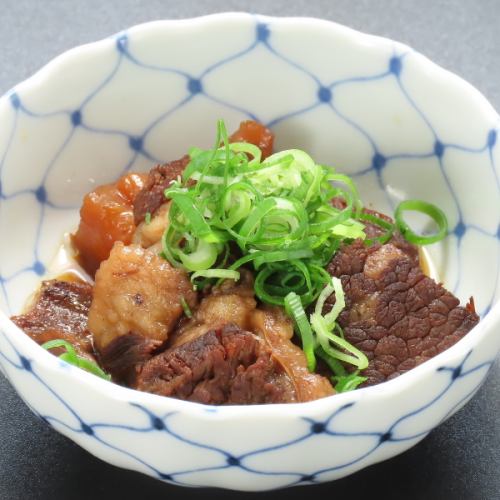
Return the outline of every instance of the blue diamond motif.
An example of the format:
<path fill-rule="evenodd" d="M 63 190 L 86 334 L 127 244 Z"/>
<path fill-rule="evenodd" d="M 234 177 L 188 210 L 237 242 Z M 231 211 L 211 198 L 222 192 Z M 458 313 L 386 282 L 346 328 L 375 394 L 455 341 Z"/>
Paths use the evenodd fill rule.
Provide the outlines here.
<path fill-rule="evenodd" d="M 22 367 L 27 371 L 31 371 L 32 369 L 30 360 L 23 356 L 20 356 L 20 359 Z"/>
<path fill-rule="evenodd" d="M 157 430 L 163 430 L 165 429 L 165 425 L 163 421 L 159 418 L 158 417 L 154 417 L 152 420 L 152 426 Z"/>
<path fill-rule="evenodd" d="M 190 78 L 187 85 L 188 89 L 188 91 L 192 94 L 197 94 L 202 92 L 203 90 L 202 84 L 200 80 L 194 78 Z"/>
<path fill-rule="evenodd" d="M 75 127 L 80 125 L 82 120 L 82 116 L 81 111 L 77 110 L 75 110 L 75 111 L 71 113 L 71 121 L 73 126 L 75 126 Z"/>
<path fill-rule="evenodd" d="M 490 149 L 493 148 L 496 143 L 497 137 L 497 131 L 494 129 L 488 133 L 487 144 Z"/>
<path fill-rule="evenodd" d="M 227 459 L 227 464 L 231 466 L 239 466 L 240 464 L 240 460 L 237 458 L 233 456 L 229 456 Z"/>
<path fill-rule="evenodd" d="M 143 141 L 142 137 L 130 137 L 129 140 L 129 145 L 132 150 L 139 152 L 142 150 L 143 146 Z"/>
<path fill-rule="evenodd" d="M 452 375 L 452 379 L 455 380 L 460 377 L 460 376 L 462 372 L 462 366 L 460 365 L 453 370 Z"/>
<path fill-rule="evenodd" d="M 380 443 L 386 442 L 391 440 L 392 436 L 392 433 L 390 431 L 385 433 L 380 436 Z"/>
<path fill-rule="evenodd" d="M 322 102 L 323 102 L 327 103 L 331 101 L 332 97 L 332 90 L 327 87 L 321 87 L 318 91 L 318 99 Z"/>
<path fill-rule="evenodd" d="M 441 158 L 443 156 L 445 148 L 444 144 L 438 140 L 437 140 L 434 145 L 434 154 L 439 158 Z"/>
<path fill-rule="evenodd" d="M 372 165 L 375 170 L 380 171 L 385 165 L 387 161 L 385 157 L 379 153 L 377 153 L 373 156 L 372 161 Z"/>
<path fill-rule="evenodd" d="M 265 43 L 269 39 L 270 35 L 270 30 L 267 24 L 263 23 L 259 23 L 258 22 L 256 31 L 257 41 Z"/>
<path fill-rule="evenodd" d="M 46 270 L 46 269 L 43 263 L 37 260 L 34 264 L 33 267 L 34 272 L 39 276 L 43 276 L 45 274 Z"/>
<path fill-rule="evenodd" d="M 17 109 L 21 106 L 21 102 L 19 97 L 17 93 L 13 92 L 10 96 L 10 101 L 12 105 L 15 109 Z"/>
<path fill-rule="evenodd" d="M 313 88 L 311 96 L 313 100 L 310 106 L 296 112 L 291 111 L 283 116 L 270 116 L 269 121 L 278 123 L 290 117 L 303 114 L 322 103 L 328 103 L 338 99 L 335 89 L 337 82 L 322 80 L 323 76 L 312 73 L 298 61 L 294 61 L 292 56 L 281 54 L 279 48 L 273 46 L 273 22 L 267 18 L 253 23 L 249 36 L 247 48 L 214 62 L 213 68 L 221 67 L 255 50 L 268 51 L 281 62 L 310 75 L 315 82 L 325 81 L 324 87 L 319 82 Z M 388 421 L 380 428 L 370 428 L 368 433 L 361 428 L 359 434 L 352 432 L 353 436 L 374 440 L 373 450 L 353 458 L 352 465 L 365 460 L 383 443 L 410 440 L 414 438 L 400 431 L 398 422 L 408 421 L 408 425 L 413 417 L 426 410 L 428 406 L 414 409 L 393 423 Z M 376 75 L 356 74 L 348 75 L 344 83 L 377 81 L 387 78 L 393 86 L 395 77 L 397 86 L 406 94 L 405 82 L 400 79 L 406 60 L 401 54 L 392 53 L 383 59 L 383 67 L 381 73 Z M 275 474 L 270 470 L 250 471 L 245 461 L 248 454 L 240 455 L 239 449 L 229 448 L 213 449 L 216 460 L 210 468 L 221 471 L 226 468 L 228 474 L 234 473 L 236 467 L 239 474 L 250 474 L 252 479 L 258 480 L 258 475 Z M 124 434 L 124 443 L 129 433 L 132 440 L 137 433 L 172 434 L 167 416 L 159 418 L 148 410 L 141 409 L 148 415 L 147 419 L 150 424 L 145 427 L 141 424 L 136 427 L 131 423 L 125 427 L 121 423 L 105 422 L 108 427 Z M 135 35 L 123 32 L 108 40 L 115 57 L 111 61 L 127 59 L 126 63 L 150 71 L 150 65 L 139 58 L 140 50 L 132 55 L 129 50 L 133 45 Z M 354 129 L 364 134 L 373 147 L 368 156 L 363 158 L 364 164 L 371 163 L 382 185 L 380 171 L 397 155 L 383 147 L 384 155 L 379 153 L 369 130 L 363 131 L 363 123 L 358 123 L 353 119 L 349 119 Z M 459 144 L 455 145 L 468 153 L 482 155 L 487 162 L 489 154 L 490 167 L 495 168 L 493 149 L 498 143 L 499 127 L 490 125 L 491 129 L 486 129 L 483 133 L 484 146 L 480 148 Z M 8 359 L 7 353 L 0 353 L 0 364 L 7 363 L 10 369 L 22 371 L 42 387 L 51 388 L 38 373 L 37 366 L 18 352 L 14 359 Z M 88 441 L 100 441 L 98 424 L 90 422 L 85 423 L 77 413 L 77 409 L 68 407 L 68 434 L 85 434 Z M 301 435 L 300 440 L 314 439 L 319 434 L 324 433 L 336 438 L 344 432 L 343 426 L 331 423 L 335 413 L 329 418 L 325 418 L 320 421 L 305 420 L 306 430 L 305 435 Z M 7 95 L 6 103 L 11 109 L 10 113 L 22 120 L 25 114 L 40 121 L 54 113 L 62 113 L 55 110 L 42 113 L 30 109 L 28 103 L 14 90 Z M 491 363 L 486 362 L 473 368 L 465 365 L 466 356 L 460 366 L 442 366 L 437 372 L 446 373 L 450 388 L 462 384 L 469 374 L 482 367 L 488 368 Z M 183 69 L 158 65 L 153 68 L 157 71 L 172 72 L 185 78 L 181 81 L 185 89 L 184 94 L 190 97 L 204 92 L 204 79 L 188 76 Z M 133 459 L 142 460 L 150 472 L 158 478 L 176 483 L 183 484 L 182 479 L 178 482 L 176 478 L 185 474 L 198 472 L 194 463 L 191 471 L 171 469 L 169 473 L 162 472 L 146 459 L 132 455 L 128 450 L 118 450 Z M 145 123 L 144 133 L 137 131 L 138 136 L 132 135 L 125 130 L 102 130 L 102 132 L 118 133 L 127 140 L 131 150 L 147 155 L 144 149 L 148 143 L 148 134 L 151 129 Z M 409 157 L 432 156 L 439 159 L 454 147 L 440 140 L 430 120 L 426 120 L 434 133 L 434 138 L 427 146 L 428 150 L 423 155 L 401 152 Z M 312 470 L 308 469 L 291 471 L 291 485 L 319 482 L 327 477 L 324 469 Z M 83 110 L 77 106 L 64 112 L 65 126 L 70 133 L 72 128 L 87 124 L 83 119 Z M 22 273 L 36 273 L 41 276 L 46 272 L 44 264 L 40 260 L 35 246 L 31 258 L 23 264 Z M 40 204 L 37 208 L 43 210 L 43 204 L 52 203 L 43 181 L 39 187 L 30 188 L 29 192 Z M 113 65 L 107 79 L 97 88 L 90 89 L 86 99 L 99 94 L 114 78 L 122 76 L 116 71 L 117 67 Z M 174 438 L 183 441 L 185 445 L 198 450 L 207 450 L 207 442 L 195 442 L 190 435 L 184 436 L 180 434 Z M 469 227 L 460 219 L 458 224 L 450 231 L 460 239 L 464 236 Z M 289 441 L 272 443 L 276 450 L 285 450 L 297 442 L 297 437 L 293 435 Z M 11 278 L 0 276 L 0 294 L 8 299 L 8 284 Z M 0 199 L 1 203 L 27 191 L 15 192 L 11 194 L 4 191 L 0 180 Z M 0 171 L 9 161 L 8 144 L 0 152 Z M 250 116 L 255 116 L 255 109 L 238 109 L 230 103 L 229 107 Z M 266 454 L 268 450 L 256 448 L 248 451 L 253 455 L 257 456 Z M 491 303 L 480 312 L 484 317 L 492 307 Z M 51 414 L 40 417 L 48 422 L 53 422 Z M 496 236 L 500 241 L 500 224 L 496 231 Z M 207 412 L 217 412 L 216 407 L 203 410 Z M 354 405 L 349 403 L 341 407 L 339 411 Z M 71 366 L 61 360 L 67 370 Z M 12 137 L 16 137 L 17 131 L 13 128 Z M 180 109 L 184 104 L 181 100 L 178 104 Z M 75 416 L 78 424 L 74 429 Z M 60 398 L 54 391 L 52 396 Z M 338 470 L 342 469 L 345 465 L 339 465 Z M 490 238 L 494 240 L 495 230 Z M 6 177 L 4 185 L 9 185 Z M 5 335 L 0 330 L 0 338 Z M 415 109 L 420 112 L 416 102 Z M 52 165 L 44 172 L 47 174 Z M 94 133 L 101 133 L 97 128 Z M 40 416 L 38 409 L 34 412 Z M 52 395 L 47 391 L 48 398 Z M 17 126 L 14 120 L 13 127 Z M 205 73 L 192 73 L 196 75 Z"/>
<path fill-rule="evenodd" d="M 301 477 L 300 482 L 311 482 L 315 480 L 315 475 L 305 475 Z"/>
<path fill-rule="evenodd" d="M 396 76 L 399 77 L 400 74 L 402 69 L 402 62 L 400 57 L 395 56 L 390 59 L 389 66 L 389 71 Z"/>
<path fill-rule="evenodd" d="M 90 426 L 83 422 L 81 424 L 81 428 L 84 433 L 91 436 L 94 435 L 94 431 L 93 430 Z"/>
<path fill-rule="evenodd" d="M 44 186 L 41 186 L 37 188 L 35 192 L 36 199 L 41 203 L 45 203 L 47 200 L 47 194 L 46 190 Z"/>
<path fill-rule="evenodd" d="M 311 425 L 311 432 L 315 434 L 323 433 L 325 430 L 325 426 L 323 423 L 317 422 Z"/>
<path fill-rule="evenodd" d="M 464 235 L 466 231 L 466 227 L 464 223 L 461 220 L 456 226 L 453 232 L 458 238 L 462 238 Z"/>
<path fill-rule="evenodd" d="M 116 46 L 119 52 L 124 53 L 127 51 L 128 43 L 128 37 L 125 33 L 116 39 Z"/>

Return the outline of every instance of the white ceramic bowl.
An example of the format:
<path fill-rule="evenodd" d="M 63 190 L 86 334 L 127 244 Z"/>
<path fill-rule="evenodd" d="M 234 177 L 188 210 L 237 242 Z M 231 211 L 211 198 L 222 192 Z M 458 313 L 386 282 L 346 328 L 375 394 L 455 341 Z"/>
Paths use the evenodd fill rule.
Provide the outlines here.
<path fill-rule="evenodd" d="M 278 19 L 239 14 L 226 14 L 181 21 L 162 21 L 138 26 L 110 38 L 68 51 L 0 99 L 0 366 L 27 404 L 53 427 L 105 461 L 181 485 L 207 485 L 246 490 L 260 490 L 338 478 L 407 450 L 465 403 L 481 385 L 500 346 L 499 323 L 499 234 L 500 220 L 498 115 L 477 90 L 406 46 L 315 19 Z M 147 169 L 156 161 L 178 158 L 192 145 L 211 146 L 217 118 L 224 118 L 230 130 L 249 116 L 271 125 L 277 136 L 277 148 L 297 147 L 309 151 L 318 161 L 334 165 L 357 179 L 365 201 L 386 212 L 403 197 L 421 198 L 441 205 L 450 219 L 451 235 L 430 251 L 442 281 L 464 301 L 473 294 L 483 321 L 454 347 L 397 379 L 381 385 L 304 404 L 239 407 L 209 407 L 137 392 L 108 383 L 66 364 L 42 350 L 10 322 L 7 316 L 20 310 L 54 256 L 63 233 L 76 227 L 81 197 L 96 184 L 112 181 L 125 170 Z"/>

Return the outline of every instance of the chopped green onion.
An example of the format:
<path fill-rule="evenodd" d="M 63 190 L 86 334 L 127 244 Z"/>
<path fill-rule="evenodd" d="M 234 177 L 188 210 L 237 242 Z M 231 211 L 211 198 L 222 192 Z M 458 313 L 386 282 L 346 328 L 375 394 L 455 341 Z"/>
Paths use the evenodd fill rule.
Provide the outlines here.
<path fill-rule="evenodd" d="M 57 348 L 63 348 L 67 351 L 59 356 L 59 358 L 64 361 L 75 366 L 95 375 L 106 380 L 111 380 L 111 376 L 103 371 L 97 364 L 77 354 L 72 344 L 62 339 L 56 339 L 44 343 L 40 346 L 48 351 Z"/>
<path fill-rule="evenodd" d="M 312 330 L 307 318 L 299 296 L 295 292 L 291 292 L 285 297 L 284 302 L 286 313 L 295 321 L 295 328 L 302 342 L 302 348 L 306 357 L 308 370 L 312 373 L 316 368 L 316 360 L 314 352 L 315 344 Z"/>
<path fill-rule="evenodd" d="M 333 276 L 332 280 L 333 290 L 335 294 L 335 298 L 336 300 L 330 312 L 324 316 L 325 319 L 329 328 L 333 328 L 340 313 L 345 307 L 345 296 L 342 285 L 341 280 Z"/>
<path fill-rule="evenodd" d="M 361 384 L 367 380 L 367 377 L 359 376 L 359 370 L 357 370 L 351 374 L 345 375 L 341 375 L 332 377 L 332 380 L 335 384 L 334 388 L 337 393 L 347 392 L 354 390 Z"/>
<path fill-rule="evenodd" d="M 381 235 L 372 239 L 365 239 L 365 244 L 369 246 L 375 242 L 382 244 L 384 244 L 391 239 L 395 229 L 395 224 L 392 223 L 382 218 L 370 213 L 361 212 L 358 217 L 360 220 L 367 221 L 380 227 L 386 231 Z"/>
<path fill-rule="evenodd" d="M 195 236 L 209 243 L 218 243 L 221 241 L 212 230 L 207 221 L 193 201 L 192 197 L 185 193 L 181 192 L 174 187 L 165 190 L 165 197 L 170 198 L 175 206 L 182 211 L 187 223 Z"/>
<path fill-rule="evenodd" d="M 333 330 L 336 321 L 338 316 L 345 306 L 345 297 L 340 279 L 333 277 L 331 279 L 331 283 L 326 286 L 318 297 L 315 308 L 315 314 L 321 315 L 326 299 L 335 293 L 335 298 L 336 300 L 330 312 L 324 316 L 324 317 L 327 322 L 329 329 Z"/>
<path fill-rule="evenodd" d="M 346 371 L 344 367 L 341 362 L 337 359 L 328 355 L 321 346 L 318 346 L 315 352 L 326 364 L 335 375 L 336 376 L 342 376 L 346 374 Z"/>
<path fill-rule="evenodd" d="M 397 227 L 406 240 L 413 244 L 424 245 L 435 243 L 443 239 L 447 235 L 448 224 L 446 216 L 442 210 L 433 204 L 420 200 L 405 200 L 398 205 L 395 211 L 395 219 Z M 438 227 L 438 231 L 434 234 L 430 235 L 419 235 L 415 233 L 403 219 L 403 213 L 406 211 L 414 211 L 424 213 L 434 220 Z"/>
<path fill-rule="evenodd" d="M 336 335 L 329 329 L 327 320 L 319 314 L 313 313 L 310 320 L 312 328 L 316 332 L 319 343 L 327 355 L 338 360 L 354 365 L 360 370 L 367 368 L 368 362 L 367 356 L 344 339 Z M 332 342 L 343 350 L 340 350 L 332 346 Z"/>
<path fill-rule="evenodd" d="M 334 173 L 330 173 L 328 176 L 328 180 L 334 182 L 339 182 L 344 184 L 348 186 L 352 195 L 353 201 L 353 206 L 354 204 L 356 214 L 361 213 L 362 205 L 357 188 L 351 178 L 346 175 L 342 174 Z"/>
<path fill-rule="evenodd" d="M 212 269 L 206 270 L 197 271 L 191 275 L 191 281 L 193 281 L 199 277 L 209 278 L 230 279 L 238 281 L 240 277 L 240 273 L 237 271 L 226 269 Z"/>
<path fill-rule="evenodd" d="M 145 215 L 145 221 L 146 225 L 149 225 L 151 223 L 151 219 L 152 217 L 151 213 L 148 211 Z"/>
<path fill-rule="evenodd" d="M 183 309 L 184 313 L 187 318 L 192 318 L 193 316 L 192 312 L 187 302 L 184 297 L 181 297 L 180 299 L 181 305 Z"/>
<path fill-rule="evenodd" d="M 345 306 L 344 294 L 340 280 L 334 277 L 319 295 L 314 312 L 308 322 L 299 296 L 292 291 L 285 297 L 284 302 L 286 312 L 294 321 L 296 331 L 302 342 L 302 347 L 306 357 L 309 370 L 313 371 L 316 364 L 315 353 L 323 359 L 336 376 L 345 378 L 346 372 L 342 362 L 351 364 L 362 370 L 368 366 L 368 360 L 364 354 L 344 339 L 342 330 L 336 322 L 338 315 Z M 336 301 L 331 311 L 327 315 L 322 315 L 322 311 L 325 301 L 334 292 Z M 333 333 L 336 328 L 342 334 L 338 336 Z M 353 386 L 357 381 L 350 381 Z M 338 346 L 342 350 L 336 349 L 334 345 Z"/>
<path fill-rule="evenodd" d="M 254 264 L 256 269 L 260 268 L 262 265 L 267 264 L 274 262 L 287 261 L 294 259 L 299 259 L 311 257 L 313 256 L 313 251 L 305 248 L 306 249 L 288 250 L 279 250 L 272 252 L 260 252 L 258 256 L 256 256 L 254 260 Z"/>
<path fill-rule="evenodd" d="M 293 149 L 276 153 L 264 160 L 258 147 L 247 143 L 229 143 L 224 123 L 218 121 L 215 148 L 205 151 L 195 148 L 190 149 L 190 160 L 180 181 L 174 182 L 164 193 L 170 198 L 169 225 L 162 238 L 162 255 L 176 267 L 192 272 L 208 271 L 213 268 L 222 268 L 221 255 L 228 252 L 228 242 L 234 242 L 243 254 L 229 269 L 236 272 L 241 265 L 251 265 L 256 272 L 255 288 L 257 296 L 266 303 L 283 305 L 285 297 L 291 290 L 300 296 L 304 307 L 308 307 L 316 299 L 329 278 L 324 268 L 340 245 L 342 241 L 365 237 L 363 224 L 354 218 L 361 204 L 356 187 L 349 177 L 337 173 L 332 169 L 318 164 L 304 151 Z M 340 210 L 329 203 L 337 196 L 346 200 L 346 209 Z"/>

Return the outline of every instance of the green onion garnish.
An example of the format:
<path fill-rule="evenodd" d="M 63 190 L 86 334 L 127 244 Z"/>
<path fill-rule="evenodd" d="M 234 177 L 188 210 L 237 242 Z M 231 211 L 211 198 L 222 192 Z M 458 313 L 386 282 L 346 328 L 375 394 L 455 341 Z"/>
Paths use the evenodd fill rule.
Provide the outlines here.
<path fill-rule="evenodd" d="M 358 216 L 361 220 L 370 222 L 380 227 L 386 231 L 381 235 L 372 239 L 365 239 L 365 244 L 369 245 L 375 242 L 379 242 L 380 244 L 384 244 L 388 242 L 392 237 L 395 229 L 395 224 L 369 213 L 361 212 Z"/>
<path fill-rule="evenodd" d="M 44 343 L 41 347 L 47 350 L 58 348 L 63 348 L 67 351 L 59 356 L 59 358 L 64 361 L 75 366 L 106 380 L 111 380 L 111 376 L 103 371 L 97 364 L 84 357 L 77 355 L 77 354 L 72 344 L 62 339 L 56 339 Z"/>
<path fill-rule="evenodd" d="M 316 353 L 326 364 L 335 375 L 340 377 L 346 375 L 346 371 L 342 363 L 337 359 L 328 355 L 320 345 L 316 349 Z"/>
<path fill-rule="evenodd" d="M 447 234 L 448 225 L 446 216 L 442 210 L 433 204 L 420 200 L 405 200 L 398 205 L 395 211 L 395 219 L 397 227 L 406 240 L 417 245 L 428 245 L 442 240 Z M 414 232 L 403 219 L 403 213 L 406 211 L 415 211 L 423 213 L 427 215 L 434 220 L 438 227 L 438 231 L 434 234 L 430 235 L 419 235 Z"/>
<path fill-rule="evenodd" d="M 184 313 L 187 318 L 192 318 L 193 316 L 192 312 L 189 306 L 184 297 L 181 297 L 180 300 Z"/>
<path fill-rule="evenodd" d="M 210 278 L 226 279 L 230 279 L 238 281 L 240 277 L 240 273 L 237 271 L 226 269 L 208 269 L 210 270 L 195 271 L 191 276 L 191 280 L 193 283 L 195 279 L 199 277 Z"/>
<path fill-rule="evenodd" d="M 287 314 L 295 321 L 295 329 L 302 342 L 302 347 L 306 356 L 308 369 L 314 372 L 316 364 L 315 354 L 322 358 L 328 366 L 337 377 L 347 377 L 346 372 L 342 362 L 354 365 L 359 370 L 365 369 L 368 365 L 368 358 L 360 351 L 344 339 L 342 330 L 336 321 L 345 304 L 344 294 L 340 279 L 333 277 L 330 282 L 321 292 L 317 300 L 314 312 L 308 321 L 301 301 L 297 294 L 290 292 L 285 298 L 285 307 Z M 322 311 L 326 300 L 333 292 L 335 296 L 335 303 L 329 313 L 323 315 Z M 334 334 L 335 329 L 339 331 L 340 335 Z M 350 381 L 351 387 L 356 381 Z M 358 384 L 364 382 L 363 378 Z"/>
<path fill-rule="evenodd" d="M 314 314 L 311 317 L 311 325 L 316 334 L 320 345 L 327 355 L 340 361 L 354 365 L 360 370 L 365 369 L 368 365 L 368 360 L 364 354 L 344 339 L 334 333 L 328 328 L 328 324 L 324 317 Z"/>
<path fill-rule="evenodd" d="M 152 216 L 150 212 L 147 212 L 145 215 L 145 224 L 148 225 L 152 222 L 151 221 Z"/>
<path fill-rule="evenodd" d="M 367 380 L 367 377 L 359 376 L 359 369 L 350 374 L 331 377 L 335 384 L 334 388 L 337 393 L 347 392 L 354 390 L 361 384 Z"/>
<path fill-rule="evenodd" d="M 301 340 L 303 350 L 305 354 L 309 371 L 312 372 L 316 369 L 316 360 L 314 352 L 315 346 L 315 342 L 310 324 L 307 318 L 299 296 L 295 292 L 290 292 L 285 298 L 285 309 L 287 313 L 294 321 L 296 330 Z"/>
<path fill-rule="evenodd" d="M 238 247 L 242 257 L 229 269 L 236 272 L 243 263 L 252 266 L 255 271 L 255 293 L 262 302 L 284 306 L 287 294 L 292 291 L 300 296 L 304 308 L 313 303 L 330 278 L 324 269 L 343 240 L 365 238 L 363 223 L 355 219 L 362 206 L 355 185 L 349 177 L 337 173 L 332 169 L 315 163 L 307 153 L 296 149 L 279 152 L 262 161 L 258 147 L 245 143 L 229 143 L 224 122 L 218 121 L 216 148 L 209 151 L 191 148 L 190 159 L 181 180 L 173 183 L 164 193 L 171 201 L 169 225 L 162 238 L 163 255 L 173 265 L 184 269 L 206 279 L 236 278 L 234 274 L 226 276 L 220 274 L 222 256 L 227 254 L 230 241 Z M 331 205 L 332 198 L 345 199 L 346 207 L 341 210 Z"/>

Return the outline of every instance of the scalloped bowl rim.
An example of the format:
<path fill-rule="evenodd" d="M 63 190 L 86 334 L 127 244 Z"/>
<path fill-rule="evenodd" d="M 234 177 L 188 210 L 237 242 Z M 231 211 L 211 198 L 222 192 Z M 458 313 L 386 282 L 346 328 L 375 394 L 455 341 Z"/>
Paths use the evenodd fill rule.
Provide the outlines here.
<path fill-rule="evenodd" d="M 240 405 L 217 407 L 218 412 L 207 412 L 208 405 L 175 399 L 139 391 L 108 382 L 70 365 L 62 366 L 62 362 L 43 349 L 12 322 L 4 312 L 0 310 L 0 324 L 7 334 L 20 343 L 25 353 L 29 353 L 45 371 L 61 375 L 76 383 L 83 384 L 89 389 L 118 401 L 141 403 L 161 410 L 174 405 L 184 412 L 208 421 L 229 419 L 236 416 L 243 419 L 251 419 L 257 416 L 290 416 L 306 413 L 310 415 L 332 406 L 340 406 L 361 399 L 396 396 L 418 382 L 421 375 L 435 370 L 444 363 L 458 360 L 500 323 L 500 301 L 496 302 L 481 321 L 463 338 L 449 349 L 396 378 L 377 385 L 308 402 L 298 403 L 258 405 Z M 353 45 L 365 43 L 373 45 L 390 42 L 419 54 L 418 63 L 420 71 L 431 73 L 434 79 L 449 79 L 449 84 L 460 88 L 470 99 L 474 99 L 485 115 L 490 114 L 493 121 L 499 121 L 499 115 L 483 94 L 464 79 L 440 66 L 408 46 L 385 37 L 364 33 L 331 21 L 310 17 L 292 17 L 256 16 L 242 12 L 226 12 L 184 19 L 151 21 L 130 27 L 125 31 L 137 33 L 147 32 L 150 28 L 176 26 L 183 24 L 196 25 L 201 28 L 215 21 L 238 22 L 251 16 L 277 24 L 292 26 L 298 23 L 317 25 L 336 31 Z M 14 89 L 22 89 L 23 93 L 36 92 L 37 88 L 60 76 L 67 64 L 73 64 L 82 55 L 88 56 L 106 49 L 110 39 L 116 35 L 69 49 L 51 60 L 30 77 L 21 82 L 0 97 L 0 102 L 9 98 Z"/>

